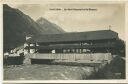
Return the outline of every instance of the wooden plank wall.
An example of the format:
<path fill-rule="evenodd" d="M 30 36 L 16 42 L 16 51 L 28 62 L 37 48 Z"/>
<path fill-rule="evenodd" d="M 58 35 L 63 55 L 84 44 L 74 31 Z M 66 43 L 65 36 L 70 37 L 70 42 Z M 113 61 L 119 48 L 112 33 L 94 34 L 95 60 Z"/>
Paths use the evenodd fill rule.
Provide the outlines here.
<path fill-rule="evenodd" d="M 73 61 L 80 60 L 93 60 L 100 61 L 107 60 L 111 60 L 112 58 L 112 57 L 111 53 L 100 53 L 86 54 L 78 54 L 74 53 L 68 54 L 56 54 L 58 53 L 54 54 L 50 54 L 46 53 L 46 54 L 35 53 L 33 54 L 28 54 L 25 56 L 29 56 L 30 59 L 47 59 L 62 60 L 69 60 Z"/>

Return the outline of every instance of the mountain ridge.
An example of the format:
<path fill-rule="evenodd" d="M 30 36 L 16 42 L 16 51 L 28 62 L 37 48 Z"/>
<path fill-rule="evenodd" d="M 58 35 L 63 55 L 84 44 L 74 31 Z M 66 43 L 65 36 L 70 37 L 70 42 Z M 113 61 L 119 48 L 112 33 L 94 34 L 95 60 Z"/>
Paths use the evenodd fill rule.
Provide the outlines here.
<path fill-rule="evenodd" d="M 10 50 L 15 48 L 24 44 L 26 40 L 25 37 L 28 35 L 34 35 L 47 34 L 62 33 L 64 32 L 60 31 L 57 31 L 57 29 L 56 27 L 53 27 L 53 25 L 49 25 L 49 27 L 48 25 L 49 31 L 45 31 L 45 27 L 43 26 L 47 26 L 46 23 L 48 24 L 50 23 L 49 21 L 44 24 L 46 25 L 41 25 L 35 21 L 30 17 L 22 12 L 18 9 L 12 8 L 10 7 L 6 4 L 4 4 L 3 7 L 3 31 L 4 35 L 3 36 L 4 40 L 3 38 L 4 42 L 4 51 L 10 51 Z M 53 31 L 50 31 L 50 28 L 51 29 L 55 29 L 56 31 L 57 32 Z"/>
<path fill-rule="evenodd" d="M 35 21 L 39 24 L 40 28 L 42 25 L 44 27 L 44 31 L 47 32 L 49 31 L 50 32 L 53 34 L 62 33 L 60 32 L 65 32 L 65 31 L 61 29 L 63 28 L 61 28 L 57 25 L 53 23 L 48 21 L 48 20 L 42 17 L 41 17 Z M 50 27 L 51 27 L 51 28 L 50 29 Z"/>

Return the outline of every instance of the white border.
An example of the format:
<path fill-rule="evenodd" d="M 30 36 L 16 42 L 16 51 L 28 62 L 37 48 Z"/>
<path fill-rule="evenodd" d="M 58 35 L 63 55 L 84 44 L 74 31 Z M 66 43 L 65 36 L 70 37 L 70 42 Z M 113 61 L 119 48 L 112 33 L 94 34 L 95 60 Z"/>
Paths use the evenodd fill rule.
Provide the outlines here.
<path fill-rule="evenodd" d="M 88 1 L 86 0 L 69 0 L 71 1 L 67 0 L 4 0 L 6 1 L 1 1 L 3 5 L 4 4 L 13 4 L 11 3 L 16 4 L 39 4 L 43 3 L 41 4 L 48 3 L 62 3 L 60 2 L 67 3 L 80 3 L 78 2 L 82 3 L 80 2 L 87 3 L 92 3 L 97 4 L 102 3 L 100 4 L 106 3 L 110 4 L 117 3 L 125 3 L 125 39 L 128 40 L 128 33 L 127 35 L 128 29 L 127 30 L 128 26 L 128 14 L 127 16 L 128 12 L 128 5 L 127 0 L 121 0 L 115 1 L 117 0 L 92 0 Z M 10 80 L 6 81 L 4 80 L 0 82 L 7 83 L 128 83 L 128 77 L 127 79 L 128 73 L 127 74 L 128 70 L 126 67 L 126 81 L 125 79 L 123 80 L 17 80 L 13 81 L 15 80 Z M 3 36 L 3 23 L 2 25 L 3 20 L 1 19 L 3 19 L 2 15 L 3 13 L 3 9 L 1 4 L 0 7 L 0 23 L 1 39 Z M 3 58 L 2 59 L 3 51 L 3 41 L 0 41 L 0 52 L 1 50 L 0 56 L 2 60 Z M 0 73 L 1 77 L 0 76 L 1 80 L 0 78 L 1 81 L 3 79 L 3 60 L 0 61 L 1 63 L 2 61 L 1 65 L 0 70 L 2 70 Z M 127 50 L 128 52 L 127 48 L 128 46 L 127 44 L 127 40 L 126 43 L 126 65 L 128 65 L 127 59 L 128 61 L 127 53 L 128 55 Z"/>
<path fill-rule="evenodd" d="M 3 7 L 1 3 L 0 6 L 0 39 L 1 37 L 0 44 L 0 83 L 2 83 L 3 75 L 3 71 L 2 73 L 3 69 L 3 39 L 2 41 L 3 37 Z"/>

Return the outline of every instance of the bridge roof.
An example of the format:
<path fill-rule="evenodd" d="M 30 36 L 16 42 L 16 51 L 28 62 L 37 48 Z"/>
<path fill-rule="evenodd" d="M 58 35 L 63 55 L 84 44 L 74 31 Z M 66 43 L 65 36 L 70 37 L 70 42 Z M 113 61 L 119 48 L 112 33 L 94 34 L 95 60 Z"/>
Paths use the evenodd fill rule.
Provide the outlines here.
<path fill-rule="evenodd" d="M 82 42 L 91 41 L 104 40 L 108 40 L 117 39 L 118 37 L 118 33 L 115 32 L 110 30 L 98 30 L 100 31 L 95 31 L 81 32 L 72 32 L 68 33 L 56 34 L 47 34 L 35 36 L 30 39 L 27 40 L 28 43 L 37 43 L 35 42 L 40 43 L 57 43 L 61 42 L 59 43 L 64 42 Z"/>

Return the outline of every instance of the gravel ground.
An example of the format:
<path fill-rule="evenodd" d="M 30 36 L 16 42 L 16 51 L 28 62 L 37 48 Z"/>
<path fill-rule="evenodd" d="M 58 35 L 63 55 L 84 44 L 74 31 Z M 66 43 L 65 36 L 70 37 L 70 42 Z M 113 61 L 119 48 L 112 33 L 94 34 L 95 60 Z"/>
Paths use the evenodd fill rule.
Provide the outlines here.
<path fill-rule="evenodd" d="M 80 66 L 72 66 L 56 65 L 47 65 L 43 64 L 39 65 L 40 64 L 35 64 L 33 65 L 24 65 L 10 66 L 4 67 L 4 80 L 79 80 L 86 79 L 86 77 L 88 77 L 93 71 L 93 67 L 88 67 L 84 66 L 86 67 Z"/>

